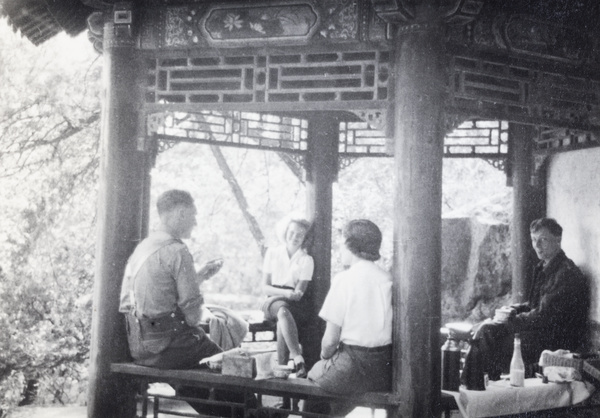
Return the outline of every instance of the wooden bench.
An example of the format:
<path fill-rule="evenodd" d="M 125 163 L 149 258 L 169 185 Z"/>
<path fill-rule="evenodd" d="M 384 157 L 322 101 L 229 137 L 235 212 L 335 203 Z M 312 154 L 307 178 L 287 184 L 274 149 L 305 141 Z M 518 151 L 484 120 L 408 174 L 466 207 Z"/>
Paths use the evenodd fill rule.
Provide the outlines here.
<path fill-rule="evenodd" d="M 368 393 L 358 396 L 337 396 L 324 391 L 313 383 L 305 379 L 272 379 L 260 380 L 224 375 L 206 369 L 188 370 L 164 370 L 141 366 L 130 363 L 116 363 L 111 365 L 111 372 L 126 375 L 140 383 L 140 393 L 142 401 L 142 418 L 147 416 L 149 398 L 154 398 L 154 413 L 157 417 L 159 412 L 169 412 L 160 410 L 160 398 L 184 400 L 191 400 L 177 395 L 178 388 L 183 386 L 213 389 L 219 389 L 243 392 L 247 400 L 258 395 L 258 406 L 250 406 L 248 402 L 235 404 L 223 402 L 219 403 L 244 411 L 244 417 L 259 410 L 267 416 L 281 414 L 282 410 L 262 405 L 262 394 L 294 399 L 316 399 L 328 401 L 343 400 L 359 406 L 368 407 L 374 409 L 384 409 L 388 411 L 398 406 L 401 400 L 396 394 L 384 392 L 376 392 Z M 176 396 L 149 395 L 147 390 L 149 383 L 160 382 L 170 384 L 176 391 Z M 442 393 L 442 409 L 449 418 L 452 409 L 457 409 L 454 397 L 448 394 Z M 317 417 L 322 415 L 298 411 L 297 402 L 292 402 L 292 409 L 295 415 Z M 198 403 L 217 403 L 214 401 L 202 401 Z"/>

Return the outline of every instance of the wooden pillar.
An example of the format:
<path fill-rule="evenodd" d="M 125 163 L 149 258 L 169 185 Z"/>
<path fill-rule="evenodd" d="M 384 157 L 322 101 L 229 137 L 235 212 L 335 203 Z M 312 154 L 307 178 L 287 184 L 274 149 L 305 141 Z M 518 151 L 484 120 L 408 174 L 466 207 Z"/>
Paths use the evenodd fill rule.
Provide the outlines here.
<path fill-rule="evenodd" d="M 110 374 L 110 366 L 112 362 L 129 360 L 129 354 L 123 317 L 118 311 L 120 289 L 125 265 L 130 254 L 141 237 L 144 195 L 144 179 L 148 159 L 144 152 L 138 150 L 138 125 L 140 97 L 136 82 L 139 71 L 137 50 L 133 43 L 130 25 L 113 23 L 124 20 L 121 11 L 118 18 L 108 16 L 104 28 L 103 102 L 102 107 L 100 186 L 97 215 L 98 224 L 91 341 L 90 378 L 88 393 L 88 418 L 125 418 L 135 416 L 135 388 L 123 378 Z"/>
<path fill-rule="evenodd" d="M 536 131 L 535 126 L 511 123 L 509 127 L 509 137 L 512 172 L 513 198 L 513 216 L 511 232 L 512 260 L 512 297 L 514 302 L 524 302 L 527 298 L 530 282 L 531 271 L 537 260 L 531 245 L 529 226 L 534 219 L 544 216 L 545 210 L 545 204 L 544 187 L 537 187 L 532 184 L 532 179 L 534 167 L 533 148 Z"/>
<path fill-rule="evenodd" d="M 307 216 L 313 223 L 314 239 L 311 251 L 315 264 L 315 270 L 309 294 L 313 308 L 311 322 L 313 326 L 305 333 L 305 337 L 302 342 L 307 363 L 311 365 L 319 359 L 320 353 L 320 344 L 324 329 L 324 322 L 317 317 L 330 286 L 331 268 L 331 235 L 332 213 L 332 185 L 337 177 L 338 159 L 339 119 L 336 113 L 311 114 L 308 126 L 308 141 L 306 163 L 307 180 L 306 184 L 307 194 Z"/>
<path fill-rule="evenodd" d="M 441 322 L 441 193 L 444 129 L 444 89 L 445 83 L 443 42 L 443 24 L 434 17 L 423 16 L 424 22 L 417 21 L 400 29 L 397 37 L 394 62 L 395 88 L 395 129 L 394 142 L 396 180 L 395 195 L 394 265 L 393 269 L 394 283 L 394 372 L 393 389 L 402 402 L 396 416 L 418 418 L 440 416 L 440 344 L 439 337 Z"/>

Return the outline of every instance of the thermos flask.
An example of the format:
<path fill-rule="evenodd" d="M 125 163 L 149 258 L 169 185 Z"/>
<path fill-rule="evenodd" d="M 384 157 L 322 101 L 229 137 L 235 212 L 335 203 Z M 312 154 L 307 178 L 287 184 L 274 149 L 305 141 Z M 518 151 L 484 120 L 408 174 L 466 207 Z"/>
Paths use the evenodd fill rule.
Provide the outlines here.
<path fill-rule="evenodd" d="M 441 385 L 443 390 L 457 391 L 459 390 L 460 382 L 460 366 L 461 354 L 460 349 L 455 339 L 448 337 L 441 350 L 442 366 L 442 380 Z"/>

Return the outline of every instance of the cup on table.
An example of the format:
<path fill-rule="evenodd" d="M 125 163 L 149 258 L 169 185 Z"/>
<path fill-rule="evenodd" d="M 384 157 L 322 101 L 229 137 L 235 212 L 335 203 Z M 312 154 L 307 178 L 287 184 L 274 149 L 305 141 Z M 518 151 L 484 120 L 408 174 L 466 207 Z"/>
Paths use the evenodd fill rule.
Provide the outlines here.
<path fill-rule="evenodd" d="M 509 318 L 513 315 L 515 311 L 514 309 L 509 307 L 503 306 L 503 307 L 496 309 L 495 312 L 494 319 L 493 317 L 494 322 L 504 323 L 508 322 Z"/>

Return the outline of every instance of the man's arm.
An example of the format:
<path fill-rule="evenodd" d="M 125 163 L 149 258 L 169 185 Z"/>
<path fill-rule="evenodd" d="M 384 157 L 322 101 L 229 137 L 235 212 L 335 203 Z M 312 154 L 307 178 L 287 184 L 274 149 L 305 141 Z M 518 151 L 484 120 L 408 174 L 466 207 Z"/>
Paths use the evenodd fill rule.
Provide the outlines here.
<path fill-rule="evenodd" d="M 173 264 L 173 275 L 176 281 L 177 293 L 177 304 L 182 312 L 188 325 L 195 327 L 199 327 L 201 322 L 201 308 L 204 301 L 203 296 L 200 290 L 200 282 L 193 263 L 193 259 L 187 248 L 183 248 L 175 254 L 177 254 Z"/>
<path fill-rule="evenodd" d="M 538 307 L 526 312 L 519 314 L 511 321 L 510 325 L 516 333 L 521 330 L 525 330 L 542 329 L 548 327 L 552 327 L 564 322 L 565 317 L 573 315 L 580 310 L 579 308 L 587 294 L 585 280 L 577 268 L 573 267 L 561 267 L 553 278 L 553 283 L 545 294 L 541 296 L 540 303 Z"/>

